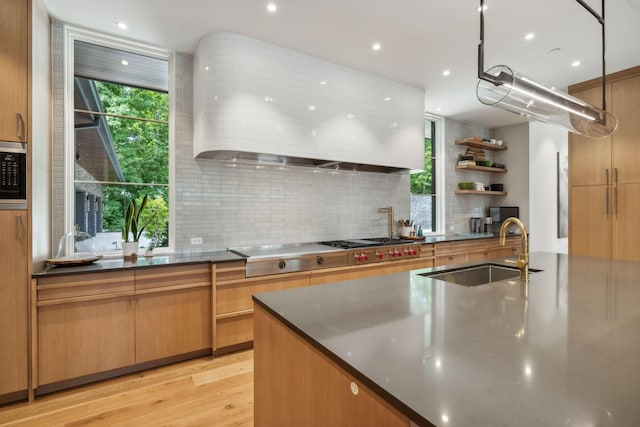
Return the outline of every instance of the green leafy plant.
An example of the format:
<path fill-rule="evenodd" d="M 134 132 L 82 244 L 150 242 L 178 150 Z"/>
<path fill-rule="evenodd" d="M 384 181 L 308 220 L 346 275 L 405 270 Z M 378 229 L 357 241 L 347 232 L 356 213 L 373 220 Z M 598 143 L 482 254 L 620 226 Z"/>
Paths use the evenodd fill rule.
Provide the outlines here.
<path fill-rule="evenodd" d="M 148 224 L 152 221 L 155 216 L 155 212 L 145 221 L 142 220 L 141 215 L 148 203 L 148 196 L 145 195 L 140 204 L 137 204 L 134 198 L 131 199 L 127 205 L 124 212 L 122 232 L 122 240 L 125 242 L 130 242 L 129 237 L 131 233 L 133 243 L 134 242 L 138 242 Z"/>

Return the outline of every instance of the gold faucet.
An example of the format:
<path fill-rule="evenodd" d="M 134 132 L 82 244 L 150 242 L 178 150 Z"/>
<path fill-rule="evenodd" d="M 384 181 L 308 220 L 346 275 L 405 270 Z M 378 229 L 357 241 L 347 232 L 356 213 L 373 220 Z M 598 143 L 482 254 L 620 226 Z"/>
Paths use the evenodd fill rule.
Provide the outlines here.
<path fill-rule="evenodd" d="M 388 213 L 388 220 L 389 238 L 393 239 L 394 214 L 394 210 L 393 206 L 388 206 L 390 207 L 386 207 L 378 208 L 378 213 Z"/>
<path fill-rule="evenodd" d="M 527 232 L 522 222 L 518 218 L 512 217 L 508 217 L 503 223 L 500 230 L 500 245 L 505 246 L 505 238 L 506 230 L 509 224 L 514 223 L 519 227 L 521 234 L 521 249 L 518 261 L 514 263 L 520 269 L 520 281 L 528 281 L 529 269 L 529 257 L 527 239 Z M 506 260 L 510 262 L 514 262 L 510 260 Z"/>

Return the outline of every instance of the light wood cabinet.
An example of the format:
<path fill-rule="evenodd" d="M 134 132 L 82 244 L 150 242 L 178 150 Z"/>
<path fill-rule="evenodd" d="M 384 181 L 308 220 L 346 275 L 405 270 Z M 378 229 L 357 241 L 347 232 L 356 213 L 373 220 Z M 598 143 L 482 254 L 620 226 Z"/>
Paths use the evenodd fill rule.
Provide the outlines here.
<path fill-rule="evenodd" d="M 256 305 L 255 312 L 256 333 L 254 351 L 255 426 L 261 426 L 410 426 L 409 419 L 315 348 L 305 341 L 260 307 Z"/>
<path fill-rule="evenodd" d="M 36 368 L 33 382 L 39 394 L 157 365 L 194 355 L 211 353 L 212 329 L 212 299 L 210 263 L 202 263 L 141 269 L 56 276 L 39 278 L 36 285 L 37 329 Z"/>
<path fill-rule="evenodd" d="M 124 367 L 135 363 L 134 272 L 110 272 L 99 274 L 86 274 L 67 276 L 58 276 L 38 280 L 37 291 L 38 344 L 37 349 L 37 385 L 40 386 Z"/>
<path fill-rule="evenodd" d="M 440 266 L 457 264 L 484 260 L 501 257 L 508 257 L 520 255 L 520 236 L 508 236 L 505 240 L 505 246 L 500 246 L 499 242 L 499 238 L 490 238 L 484 239 L 443 242 L 435 244 L 435 266 Z"/>
<path fill-rule="evenodd" d="M 27 316 L 28 298 L 28 248 L 27 211 L 18 211 L 0 210 L 0 231 L 2 235 L 0 239 L 0 271 L 2 275 L 0 284 L 0 403 L 18 398 L 25 398 L 28 387 L 27 380 L 28 370 L 28 320 Z"/>
<path fill-rule="evenodd" d="M 136 306 L 135 315 L 136 335 L 136 363 L 140 363 L 211 348 L 212 337 L 211 282 L 210 264 L 197 264 L 193 265 L 163 267 L 135 270 Z"/>
<path fill-rule="evenodd" d="M 637 213 L 640 206 L 638 190 L 640 183 L 640 169 L 637 164 L 640 151 L 637 141 L 640 130 L 638 115 L 640 108 L 640 66 L 610 75 L 606 89 L 608 110 L 618 119 L 618 128 L 611 136 L 602 140 L 593 140 L 574 134 L 570 135 L 570 159 L 569 250 L 571 254 L 632 260 L 640 260 L 640 225 L 637 221 Z M 601 105 L 601 87 L 599 79 L 571 86 L 570 94 L 596 105 Z"/>
<path fill-rule="evenodd" d="M 0 53 L 0 140 L 19 142 L 27 142 L 27 131 L 29 64 L 29 15 L 30 1 L 24 0 L 3 0 L 0 6 Z"/>

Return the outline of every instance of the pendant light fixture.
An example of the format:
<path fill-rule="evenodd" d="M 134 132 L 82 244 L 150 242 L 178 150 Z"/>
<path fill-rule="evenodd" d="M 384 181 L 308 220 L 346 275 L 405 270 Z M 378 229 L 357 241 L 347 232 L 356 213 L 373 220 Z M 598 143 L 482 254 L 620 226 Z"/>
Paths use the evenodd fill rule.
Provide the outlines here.
<path fill-rule="evenodd" d="M 542 84 L 503 65 L 494 66 L 485 72 L 484 67 L 484 0 L 480 0 L 480 43 L 478 47 L 478 82 L 476 92 L 478 98 L 483 104 L 495 106 L 530 119 L 561 126 L 574 133 L 597 139 L 604 138 L 610 135 L 617 129 L 618 121 L 614 116 L 606 111 L 605 87 L 606 83 L 605 60 L 605 39 L 604 0 L 602 0 L 602 17 L 598 14 L 582 0 L 575 0 L 595 17 L 602 26 L 602 108 L 599 108 L 556 89 Z"/>

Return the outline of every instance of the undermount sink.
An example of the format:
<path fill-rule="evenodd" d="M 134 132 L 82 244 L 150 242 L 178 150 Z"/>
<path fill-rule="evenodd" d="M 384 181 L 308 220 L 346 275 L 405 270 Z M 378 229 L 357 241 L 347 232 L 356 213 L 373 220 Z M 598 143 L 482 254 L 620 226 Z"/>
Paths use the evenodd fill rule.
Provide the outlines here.
<path fill-rule="evenodd" d="M 426 273 L 422 273 L 419 275 L 453 283 L 468 286 L 475 286 L 497 282 L 509 279 L 519 279 L 520 272 L 519 268 L 488 263 L 475 265 Z M 529 272 L 534 273 L 542 270 L 529 268 Z"/>

